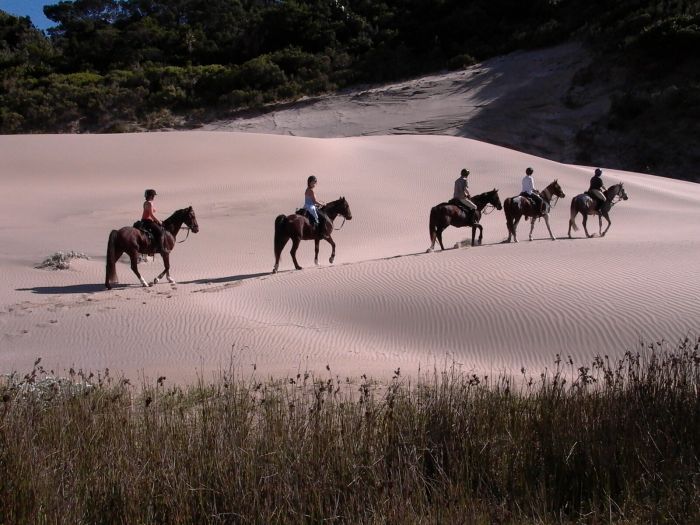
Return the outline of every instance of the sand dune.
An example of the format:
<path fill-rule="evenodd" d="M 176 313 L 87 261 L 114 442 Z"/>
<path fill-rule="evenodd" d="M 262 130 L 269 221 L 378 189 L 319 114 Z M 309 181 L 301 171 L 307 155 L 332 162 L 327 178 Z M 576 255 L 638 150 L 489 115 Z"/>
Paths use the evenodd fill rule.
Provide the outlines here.
<path fill-rule="evenodd" d="M 592 169 L 554 162 L 464 138 L 405 135 L 329 139 L 201 131 L 163 134 L 78 136 L 0 136 L 3 187 L 0 262 L 0 371 L 28 370 L 37 356 L 58 372 L 72 366 L 95 371 L 107 367 L 133 377 L 166 375 L 170 381 L 188 380 L 233 364 L 243 373 L 285 375 L 306 369 L 318 374 L 389 376 L 397 367 L 408 374 L 453 362 L 480 373 L 536 371 L 551 365 L 557 352 L 583 364 L 597 353 L 615 355 L 638 346 L 639 340 L 675 339 L 700 331 L 699 185 L 635 173 L 604 171 L 606 183 L 623 181 L 630 199 L 613 208 L 611 229 L 605 238 L 584 239 L 582 230 L 566 240 L 570 198 L 586 189 Z M 559 241 L 550 241 L 543 222 L 536 224 L 534 242 L 527 242 L 528 225 L 520 224 L 518 244 L 501 244 L 508 235 L 502 211 L 484 216 L 484 245 L 427 253 L 429 208 L 451 196 L 452 184 L 462 166 L 470 168 L 472 193 L 498 188 L 502 200 L 518 193 L 524 167 L 531 165 L 540 188 L 557 178 L 567 195 L 552 212 L 551 223 Z M 129 224 L 138 217 L 145 187 L 158 189 L 157 208 L 162 219 L 178 208 L 193 205 L 202 231 L 176 246 L 171 258 L 174 283 L 141 288 L 124 259 L 117 265 L 121 286 L 103 291 L 105 252 L 109 230 Z M 303 242 L 298 253 L 303 271 L 294 271 L 286 246 L 278 274 L 272 274 L 274 217 L 301 206 L 306 177 L 313 173 L 319 177 L 318 197 L 328 201 L 345 195 L 354 215 L 334 236 L 338 247 L 335 265 L 328 265 L 330 247 L 323 242 L 319 267 L 313 266 L 313 242 Z M 34 269 L 45 257 L 59 250 L 75 250 L 90 254 L 91 260 L 75 260 L 67 271 Z M 450 248 L 470 236 L 470 230 L 449 228 L 443 237 Z M 145 278 L 151 279 L 162 270 L 159 260 L 140 265 Z"/>

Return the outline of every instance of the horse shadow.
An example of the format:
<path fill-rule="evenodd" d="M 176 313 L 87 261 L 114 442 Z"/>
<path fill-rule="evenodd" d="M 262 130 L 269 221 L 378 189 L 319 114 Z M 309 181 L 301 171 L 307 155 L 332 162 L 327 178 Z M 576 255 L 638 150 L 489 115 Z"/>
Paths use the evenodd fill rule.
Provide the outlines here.
<path fill-rule="evenodd" d="M 36 294 L 45 295 L 72 294 L 86 294 L 99 292 L 105 289 L 103 284 L 99 283 L 94 283 L 90 284 L 82 284 L 63 286 L 41 286 L 26 288 L 19 288 L 15 291 L 28 291 Z"/>
<path fill-rule="evenodd" d="M 215 284 L 223 284 L 253 279 L 265 276 L 271 275 L 271 272 L 259 272 L 261 273 L 244 274 L 215 278 L 206 278 L 187 281 L 178 281 L 179 284 L 194 284 L 198 285 Z"/>

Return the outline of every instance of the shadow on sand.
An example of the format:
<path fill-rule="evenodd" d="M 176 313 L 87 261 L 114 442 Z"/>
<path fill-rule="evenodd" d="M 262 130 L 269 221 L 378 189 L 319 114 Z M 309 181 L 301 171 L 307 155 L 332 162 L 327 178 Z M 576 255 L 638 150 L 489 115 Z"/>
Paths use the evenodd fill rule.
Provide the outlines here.
<path fill-rule="evenodd" d="M 103 283 L 98 284 L 94 283 L 89 284 L 83 284 L 64 286 L 47 286 L 43 287 L 21 288 L 16 289 L 16 291 L 29 291 L 36 294 L 50 295 L 61 294 L 79 294 L 94 293 L 104 291 L 105 287 Z"/>
<path fill-rule="evenodd" d="M 272 275 L 271 272 L 261 272 L 263 273 L 245 274 L 216 278 L 207 278 L 188 281 L 180 281 L 179 284 L 195 284 L 199 285 L 214 284 L 222 284 L 241 281 L 258 278 L 263 276 Z"/>

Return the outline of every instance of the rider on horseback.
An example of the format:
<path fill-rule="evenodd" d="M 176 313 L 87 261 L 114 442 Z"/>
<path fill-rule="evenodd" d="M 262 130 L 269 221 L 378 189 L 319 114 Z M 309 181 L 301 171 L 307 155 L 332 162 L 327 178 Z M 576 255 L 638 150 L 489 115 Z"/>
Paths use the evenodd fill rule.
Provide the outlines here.
<path fill-rule="evenodd" d="M 307 188 L 305 192 L 304 208 L 307 212 L 314 228 L 319 232 L 323 231 L 323 227 L 325 224 L 325 214 L 317 209 L 317 206 L 324 206 L 325 204 L 315 199 L 315 195 L 313 190 L 317 183 L 317 178 L 312 175 L 307 178 Z"/>
<path fill-rule="evenodd" d="M 155 252 L 164 253 L 168 253 L 169 251 L 164 245 L 163 241 L 164 237 L 164 231 L 161 221 L 155 217 L 155 209 L 153 205 L 153 200 L 157 194 L 154 189 L 147 189 L 145 192 L 145 201 L 143 205 L 143 211 L 141 221 L 142 227 L 151 233 L 153 237 L 154 243 L 153 247 Z"/>
<path fill-rule="evenodd" d="M 545 207 L 544 202 L 539 193 L 534 187 L 534 180 L 532 176 L 533 170 L 530 166 L 526 170 L 526 174 L 522 181 L 522 189 L 521 196 L 532 200 L 539 213 L 545 213 Z"/>
<path fill-rule="evenodd" d="M 466 169 L 461 169 L 460 176 L 454 183 L 454 192 L 452 201 L 464 211 L 468 217 L 473 216 L 477 208 L 477 206 L 471 201 L 471 197 L 468 190 L 468 178 L 470 171 Z"/>
<path fill-rule="evenodd" d="M 604 206 L 606 202 L 606 198 L 603 192 L 606 190 L 601 179 L 602 171 L 599 167 L 594 171 L 594 175 L 591 179 L 589 188 L 587 192 L 595 201 L 596 205 L 596 209 L 598 212 L 602 211 Z"/>

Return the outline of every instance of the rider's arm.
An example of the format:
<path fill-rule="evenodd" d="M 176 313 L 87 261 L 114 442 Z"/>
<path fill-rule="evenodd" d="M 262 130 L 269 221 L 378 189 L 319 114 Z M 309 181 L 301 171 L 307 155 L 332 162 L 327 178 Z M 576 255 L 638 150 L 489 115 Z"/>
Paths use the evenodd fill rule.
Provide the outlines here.
<path fill-rule="evenodd" d="M 151 202 L 148 201 L 144 204 L 145 218 L 151 220 L 156 223 L 158 224 L 162 223 L 154 216 Z"/>
<path fill-rule="evenodd" d="M 319 206 L 323 206 L 324 204 L 316 199 L 315 195 L 313 191 L 314 190 L 308 190 L 310 191 L 310 195 L 315 205 Z"/>

